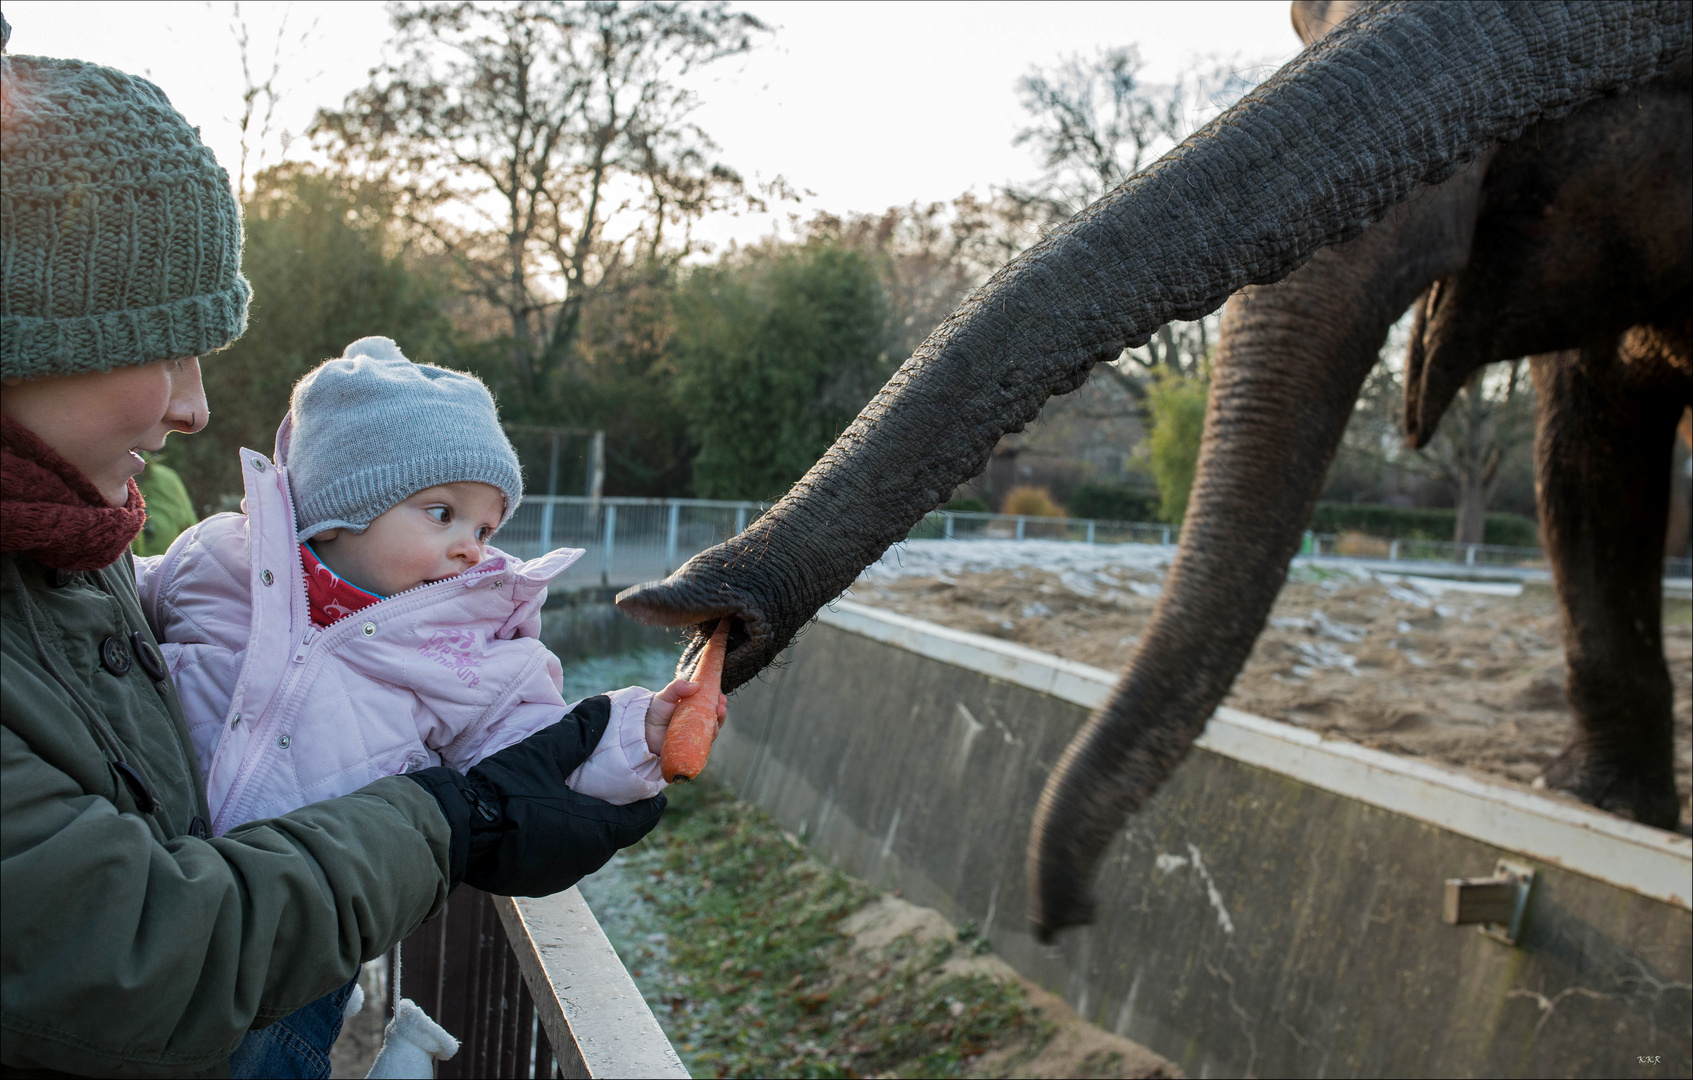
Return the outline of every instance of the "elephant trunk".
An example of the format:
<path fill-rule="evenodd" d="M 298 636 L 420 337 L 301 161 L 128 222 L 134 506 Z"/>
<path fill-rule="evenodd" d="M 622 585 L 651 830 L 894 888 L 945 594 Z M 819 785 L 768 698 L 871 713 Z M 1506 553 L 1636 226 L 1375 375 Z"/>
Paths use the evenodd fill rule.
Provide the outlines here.
<path fill-rule="evenodd" d="M 963 481 L 979 473 L 1000 437 L 1029 423 L 1049 396 L 1077 388 L 1095 363 L 1113 358 L 1170 320 L 1197 318 L 1245 285 L 1280 280 L 1327 244 L 1355 237 L 1418 187 L 1441 181 L 1496 141 L 1539 119 L 1671 71 L 1689 71 L 1693 40 L 1679 3 L 1596 3 L 1368 4 L 1243 100 L 1147 170 L 1073 218 L 993 276 L 926 340 L 807 475 L 749 531 L 694 558 L 668 580 L 627 591 L 618 604 L 638 620 L 667 625 L 702 625 L 727 614 L 735 619 L 724 677 L 727 689 L 742 684 L 773 660 L 805 622 Z"/>
<path fill-rule="evenodd" d="M 1123 823 L 1181 760 L 1233 683 L 1253 648 L 1283 583 L 1362 384 L 1394 319 L 1430 281 L 1461 266 L 1469 252 L 1487 155 L 1456 176 L 1395 210 L 1354 242 L 1325 249 L 1279 284 L 1245 289 L 1226 306 L 1213 373 L 1200 458 L 1176 557 L 1141 645 L 1111 697 L 1067 747 L 1043 790 L 1031 835 L 1028 860 L 1030 920 L 1041 937 L 1092 918 L 1089 881 L 1100 854 Z"/>

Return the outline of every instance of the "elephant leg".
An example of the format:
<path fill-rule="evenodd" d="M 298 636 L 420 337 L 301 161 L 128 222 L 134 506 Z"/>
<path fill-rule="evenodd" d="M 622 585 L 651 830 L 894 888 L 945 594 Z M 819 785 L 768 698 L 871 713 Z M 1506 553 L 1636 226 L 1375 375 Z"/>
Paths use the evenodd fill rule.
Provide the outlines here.
<path fill-rule="evenodd" d="M 1576 718 L 1571 744 L 1546 770 L 1542 781 L 1598 807 L 1661 828 L 1674 828 L 1680 815 L 1673 774 L 1672 689 L 1661 637 L 1661 592 L 1672 442 L 1689 387 L 1684 363 L 1666 362 L 1661 335 L 1640 327 L 1616 339 L 1575 350 L 1533 357 L 1531 363 L 1537 395 L 1536 475 L 1541 529 L 1562 604 L 1569 701 Z"/>

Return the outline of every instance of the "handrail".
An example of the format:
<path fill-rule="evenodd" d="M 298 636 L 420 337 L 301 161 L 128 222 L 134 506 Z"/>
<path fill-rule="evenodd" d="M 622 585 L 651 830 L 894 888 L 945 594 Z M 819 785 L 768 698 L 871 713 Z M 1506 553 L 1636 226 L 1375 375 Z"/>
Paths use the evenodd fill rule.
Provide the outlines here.
<path fill-rule="evenodd" d="M 457 1054 L 437 1067 L 437 1077 L 587 1078 L 592 1077 L 689 1077 L 688 1072 L 576 888 L 543 898 L 508 898 L 461 886 L 449 898 L 443 911 L 413 932 L 400 947 L 399 994 L 411 999 L 461 1042 Z"/>
<path fill-rule="evenodd" d="M 579 892 L 575 887 L 545 898 L 492 898 L 536 1005 L 536 1015 L 546 1031 L 563 1077 L 686 1077 L 690 1075 Z"/>

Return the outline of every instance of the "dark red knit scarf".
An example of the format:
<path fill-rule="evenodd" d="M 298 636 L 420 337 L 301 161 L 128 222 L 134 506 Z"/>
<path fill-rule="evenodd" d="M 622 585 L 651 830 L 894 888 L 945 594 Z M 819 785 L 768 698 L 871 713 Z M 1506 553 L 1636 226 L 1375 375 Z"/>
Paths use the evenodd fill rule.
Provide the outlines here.
<path fill-rule="evenodd" d="M 111 507 L 88 478 L 20 423 L 0 413 L 0 551 L 30 556 L 47 566 L 66 570 L 85 571 L 102 569 L 117 560 L 140 532 L 145 521 L 144 500 L 133 478 L 129 482 L 129 498 L 123 507 Z"/>

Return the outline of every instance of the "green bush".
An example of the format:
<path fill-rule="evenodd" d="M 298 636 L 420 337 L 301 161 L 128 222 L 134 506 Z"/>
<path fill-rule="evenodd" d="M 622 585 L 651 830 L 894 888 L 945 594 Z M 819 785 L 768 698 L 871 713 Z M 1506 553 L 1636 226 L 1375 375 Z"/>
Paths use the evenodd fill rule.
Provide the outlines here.
<path fill-rule="evenodd" d="M 1157 495 L 1118 485 L 1089 483 L 1081 486 L 1071 495 L 1069 507 L 1073 517 L 1111 521 L 1140 522 L 1153 520 L 1157 514 L 1159 499 Z"/>
<path fill-rule="evenodd" d="M 1310 526 L 1311 530 L 1318 533 L 1358 532 L 1388 539 L 1414 539 L 1450 541 L 1454 535 L 1456 511 L 1451 509 L 1415 509 L 1383 505 L 1318 502 Z M 1538 525 L 1532 518 L 1512 513 L 1495 512 L 1487 515 L 1483 542 L 1488 544 L 1519 547 L 1539 547 Z"/>
<path fill-rule="evenodd" d="M 670 347 L 676 371 L 673 392 L 699 450 L 692 464 L 695 492 L 706 498 L 777 498 L 807 471 L 893 371 L 886 347 L 887 300 L 873 264 L 859 252 L 819 242 L 799 248 L 690 270 L 675 298 L 676 321 Z"/>
<path fill-rule="evenodd" d="M 1178 525 L 1183 519 L 1194 479 L 1202 434 L 1208 389 L 1204 380 L 1163 373 L 1148 389 L 1148 403 L 1152 416 L 1152 430 L 1150 440 L 1150 463 L 1159 495 L 1159 518 Z"/>
<path fill-rule="evenodd" d="M 1055 502 L 1048 490 L 1041 487 L 1024 485 L 1013 488 L 1006 496 L 1001 507 L 1001 513 L 1021 516 L 1051 518 L 1063 518 L 1068 516 L 1064 507 Z"/>
<path fill-rule="evenodd" d="M 957 512 L 986 512 L 990 509 L 985 501 L 972 496 L 951 499 L 944 507 L 945 510 Z"/>

